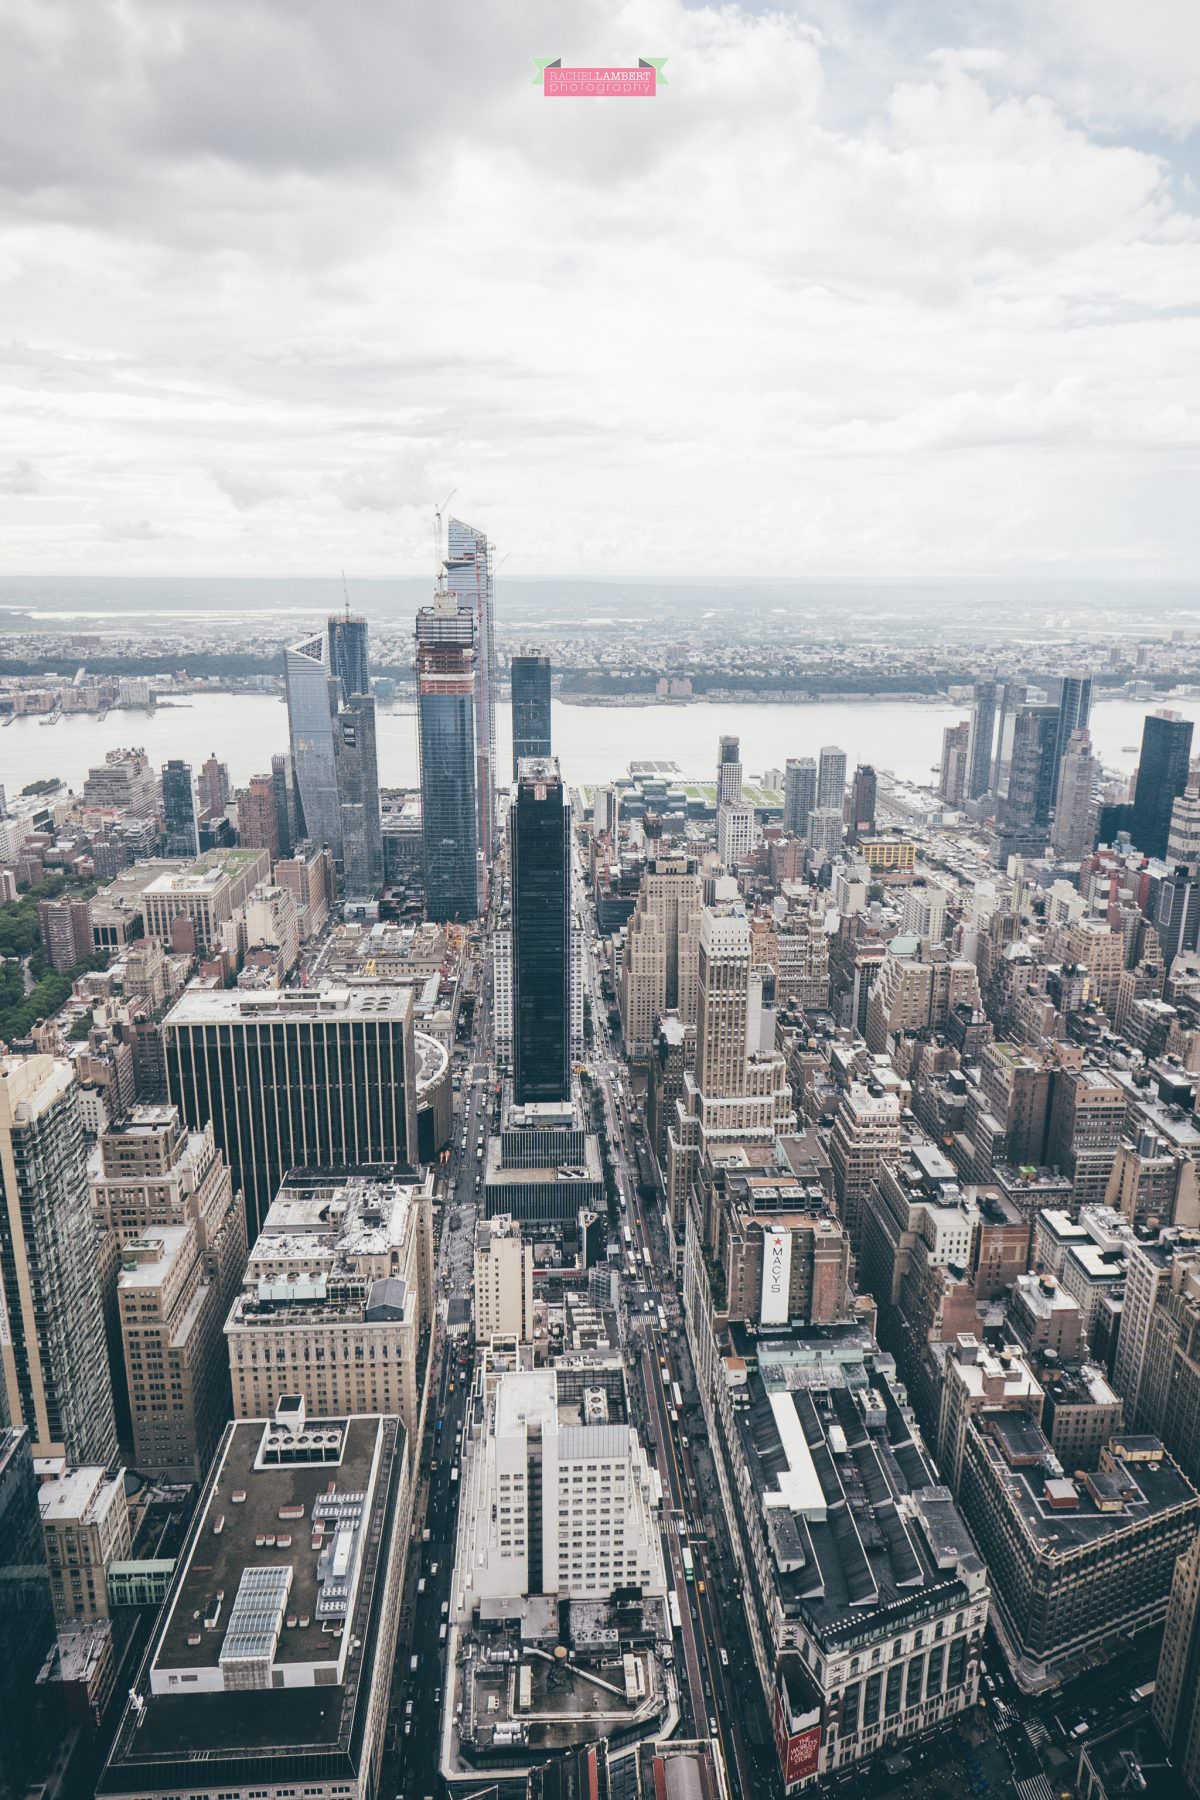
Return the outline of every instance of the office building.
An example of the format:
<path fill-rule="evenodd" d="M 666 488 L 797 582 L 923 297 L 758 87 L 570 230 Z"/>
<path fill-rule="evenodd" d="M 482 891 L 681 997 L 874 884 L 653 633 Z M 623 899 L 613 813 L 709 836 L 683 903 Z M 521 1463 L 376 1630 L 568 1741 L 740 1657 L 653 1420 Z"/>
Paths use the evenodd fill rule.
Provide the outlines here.
<path fill-rule="evenodd" d="M 38 1491 L 28 1433 L 0 1427 L 0 1800 L 22 1800 L 49 1764 L 52 1741 L 39 1701 L 38 1674 L 56 1642 L 56 1626 L 37 1497 Z"/>
<path fill-rule="evenodd" d="M 211 819 L 222 815 L 229 802 L 231 790 L 228 770 L 213 751 L 201 766 L 198 784 L 199 808 L 202 817 Z"/>
<path fill-rule="evenodd" d="M 755 814 L 752 806 L 739 803 L 720 806 L 717 813 L 717 853 L 722 866 L 732 872 L 748 859 L 753 851 L 755 839 Z"/>
<path fill-rule="evenodd" d="M 1200 1532 L 1176 1562 L 1170 1594 L 1151 1708 L 1153 1717 L 1178 1775 L 1194 1795 L 1200 1790 Z"/>
<path fill-rule="evenodd" d="M 300 834 L 295 829 L 295 804 L 290 757 L 283 753 L 276 753 L 271 760 L 271 779 L 275 805 L 278 839 L 278 857 L 291 858 L 295 841 Z"/>
<path fill-rule="evenodd" d="M 104 764 L 90 769 L 83 786 L 83 803 L 85 808 L 107 811 L 152 821 L 157 813 L 157 785 L 145 750 L 114 749 L 106 754 Z"/>
<path fill-rule="evenodd" d="M 865 1034 L 867 1044 L 875 1054 L 887 1054 L 890 1039 L 943 1029 L 960 1006 L 975 1012 L 983 1006 L 976 966 L 960 958 L 954 958 L 944 945 L 931 945 L 920 957 L 897 954 L 893 947 L 883 958 L 868 995 Z"/>
<path fill-rule="evenodd" d="M 1085 1206 L 1104 1203 L 1121 1136 L 1125 1114 L 1125 1097 L 1121 1087 L 1099 1068 L 1054 1070 L 1047 1132 L 1045 1162 L 1071 1177 L 1076 1205 Z"/>
<path fill-rule="evenodd" d="M 513 1026 L 514 1093 L 517 1104 L 560 1102 L 570 1097 L 571 908 L 570 903 L 570 816 L 557 763 L 554 759 L 529 759 L 520 768 L 510 824 L 512 904 Z"/>
<path fill-rule="evenodd" d="M 496 850 L 496 797 L 497 775 L 495 705 L 494 575 L 491 547 L 485 533 L 451 517 L 447 527 L 447 554 L 443 569 L 443 585 L 469 613 L 474 627 L 475 661 L 474 706 L 478 846 L 485 870 L 490 869 Z"/>
<path fill-rule="evenodd" d="M 703 908 L 703 885 L 696 860 L 685 856 L 658 856 L 647 861 L 643 871 L 636 907 L 628 923 L 621 965 L 619 997 L 626 1054 L 639 1060 L 649 1056 L 659 1018 L 667 1011 L 676 1014 L 683 1028 L 695 1025 L 699 934 Z"/>
<path fill-rule="evenodd" d="M 301 1394 L 314 1415 L 373 1412 L 397 1416 L 415 1440 L 424 1393 L 419 1343 L 431 1324 L 433 1265 L 431 1202 L 432 1181 L 386 1179 L 366 1171 L 331 1173 L 294 1170 L 280 1188 L 251 1251 L 242 1286 L 224 1325 L 235 1418 L 269 1417 L 286 1394 Z"/>
<path fill-rule="evenodd" d="M 733 736 L 720 736 L 717 775 L 716 803 L 719 812 L 721 807 L 740 805 L 742 797 L 742 767 L 739 738 Z"/>
<path fill-rule="evenodd" d="M 518 1222 L 501 1215 L 476 1224 L 474 1251 L 474 1336 L 482 1344 L 494 1337 L 512 1338 L 521 1343 L 532 1343 L 534 1330 L 533 1244 L 523 1238 Z"/>
<path fill-rule="evenodd" d="M 39 1486 L 38 1503 L 55 1613 L 60 1623 L 75 1621 L 85 1623 L 110 1617 L 106 1574 L 111 1563 L 131 1557 L 132 1535 L 126 1495 L 124 1470 L 89 1465 L 59 1468 Z"/>
<path fill-rule="evenodd" d="M 551 665 L 549 656 L 527 651 L 512 655 L 510 670 L 513 750 L 512 779 L 517 782 L 520 762 L 527 757 L 548 758 L 552 755 L 551 738 Z"/>
<path fill-rule="evenodd" d="M 969 1421 L 963 1450 L 960 1498 L 964 1513 L 995 1580 L 994 1627 L 1016 1682 L 1028 1692 L 1047 1688 L 1102 1659 L 1120 1654 L 1131 1635 L 1154 1627 L 1164 1618 L 1176 1558 L 1191 1544 L 1200 1525 L 1200 1498 L 1155 1437 L 1115 1435 L 1101 1451 L 1097 1470 L 1066 1471 L 1031 1414 L 988 1409 Z"/>
<path fill-rule="evenodd" d="M 840 1219 L 856 1253 L 861 1246 L 863 1206 L 884 1162 L 899 1157 L 901 1145 L 900 1105 L 896 1094 L 877 1085 L 853 1081 L 847 1086 L 838 1105 L 829 1142 L 829 1153 L 833 1171 L 834 1193 Z"/>
<path fill-rule="evenodd" d="M 453 1608 L 458 1620 L 469 1620 L 477 1608 L 499 1609 L 499 1604 L 541 1595 L 563 1600 L 605 1600 L 618 1589 L 639 1588 L 643 1595 L 663 1595 L 667 1588 L 660 1541 L 659 1504 L 647 1453 L 629 1416 L 624 1370 L 616 1358 L 587 1360 L 560 1369 L 508 1370 L 489 1383 L 482 1371 L 478 1400 L 482 1426 L 464 1448 Z"/>
<path fill-rule="evenodd" d="M 817 764 L 813 758 L 788 758 L 785 767 L 783 827 L 785 832 L 801 837 L 807 837 L 809 816 L 817 803 Z"/>
<path fill-rule="evenodd" d="M 404 1165 L 417 1158 L 416 1055 L 410 990 L 402 988 L 363 987 L 249 992 L 188 989 L 165 1019 L 162 1029 L 169 1095 L 188 1127 L 201 1130 L 211 1119 L 215 1140 L 227 1159 L 234 1185 L 244 1193 L 249 1237 L 256 1237 L 285 1175 L 294 1168 L 347 1169 L 371 1164 Z"/>
<path fill-rule="evenodd" d="M 0 1061 L 0 1171 L 3 1177 L 2 1256 L 0 1260 L 0 1364 L 3 1368 L 8 1422 L 27 1429 L 36 1457 L 65 1456 L 72 1464 L 107 1463 L 116 1452 L 116 1430 L 93 1228 L 90 1213 L 85 1150 L 76 1077 L 70 1063 L 44 1054 Z"/>
<path fill-rule="evenodd" d="M 1088 730 L 1080 728 L 1068 740 L 1059 767 L 1057 793 L 1050 841 L 1056 855 L 1067 861 L 1080 861 L 1091 852 L 1095 842 L 1098 812 L 1096 796 L 1102 766 L 1093 754 Z"/>
<path fill-rule="evenodd" d="M 189 1132 L 173 1105 L 139 1105 L 102 1132 L 88 1166 L 92 1216 L 98 1239 L 97 1261 L 110 1331 L 110 1357 L 122 1374 L 121 1391 L 128 1399 L 135 1468 L 190 1483 L 202 1479 L 229 1413 L 228 1365 L 221 1328 L 239 1287 L 246 1258 L 246 1214 L 209 1125 Z"/>
<path fill-rule="evenodd" d="M 285 683 L 290 735 L 290 751 L 302 834 L 330 849 L 336 862 L 342 859 L 341 820 L 334 727 L 337 687 L 332 690 L 326 637 L 319 633 L 288 646 L 285 653 Z"/>
<path fill-rule="evenodd" d="M 1190 775 L 1186 791 L 1173 801 L 1165 862 L 1172 868 L 1188 866 L 1194 873 L 1200 861 L 1200 778 Z"/>
<path fill-rule="evenodd" d="M 195 858 L 199 852 L 199 836 L 194 785 L 191 765 L 179 759 L 170 759 L 162 767 L 162 795 L 164 830 L 162 854 L 169 857 Z"/>
<path fill-rule="evenodd" d="M 1022 706 L 1015 715 L 1009 780 L 1003 811 L 1002 853 L 1005 845 L 1011 846 L 1010 853 L 1040 854 L 1048 839 L 1057 783 L 1058 767 L 1055 759 L 1059 716 L 1056 707 Z"/>
<path fill-rule="evenodd" d="M 451 593 L 439 592 L 431 605 L 420 609 L 416 619 L 416 662 L 421 783 L 424 877 L 427 917 L 438 922 L 473 919 L 479 910 L 480 888 L 476 729 L 477 648 L 475 616 Z"/>
<path fill-rule="evenodd" d="M 186 1794 L 200 1800 L 307 1791 L 323 1800 L 374 1800 L 378 1796 L 412 1507 L 407 1436 L 397 1419 L 367 1416 L 310 1419 L 298 1396 L 291 1396 L 270 1421 L 234 1421 L 225 1432 L 97 1787 L 104 1800 L 162 1800 L 166 1794 Z"/>
<path fill-rule="evenodd" d="M 1143 1422 L 1160 1413 L 1162 1395 L 1161 1376 L 1170 1372 L 1153 1366 L 1162 1309 L 1161 1303 L 1172 1290 L 1179 1292 L 1200 1272 L 1200 1235 L 1193 1231 L 1174 1229 L 1160 1232 L 1156 1238 L 1131 1243 L 1127 1250 L 1125 1300 L 1113 1371 L 1114 1385 L 1124 1401 L 1126 1424 L 1132 1429 L 1143 1429 Z"/>
<path fill-rule="evenodd" d="M 338 682 L 340 703 L 347 706 L 354 696 L 370 695 L 368 640 L 368 627 L 366 619 L 350 614 L 348 605 L 344 613 L 331 615 L 327 621 L 329 673 Z"/>
<path fill-rule="evenodd" d="M 254 887 L 271 875 L 269 851 L 259 848 L 236 848 L 206 853 L 200 860 L 156 877 L 142 891 L 142 906 L 146 937 L 155 939 L 166 948 L 190 951 L 200 956 L 222 947 L 223 933 Z"/>
<path fill-rule="evenodd" d="M 967 765 L 966 799 L 975 799 L 984 796 L 992 787 L 998 701 L 1000 692 L 999 684 L 993 681 L 975 683 L 969 730 Z"/>
<path fill-rule="evenodd" d="M 952 807 L 959 807 L 967 796 L 971 728 L 969 720 L 944 728 L 938 790 L 940 798 Z"/>
<path fill-rule="evenodd" d="M 330 852 L 306 841 L 296 843 L 292 856 L 282 859 L 275 865 L 274 876 L 275 883 L 289 890 L 293 894 L 302 941 L 308 942 L 319 935 L 327 922 L 334 895 L 334 871 Z"/>
<path fill-rule="evenodd" d="M 334 722 L 344 882 L 347 897 L 370 898 L 377 894 L 384 881 L 374 698 L 366 694 L 355 694 L 338 709 Z"/>
<path fill-rule="evenodd" d="M 1173 807 L 1177 797 L 1185 793 L 1188 785 L 1193 728 L 1192 722 L 1166 709 L 1148 715 L 1144 723 L 1130 828 L 1133 844 L 1147 856 L 1164 857 L 1167 851 Z"/>
<path fill-rule="evenodd" d="M 815 869 L 832 862 L 842 847 L 845 831 L 843 810 L 841 806 L 818 806 L 810 813 L 808 834 L 810 867 Z"/>
<path fill-rule="evenodd" d="M 875 828 L 877 796 L 877 779 L 875 769 L 869 765 L 859 765 L 855 771 L 851 792 L 850 833 L 855 838 L 865 833 L 873 833 Z"/>
<path fill-rule="evenodd" d="M 821 748 L 819 755 L 817 794 L 817 809 L 834 809 L 840 814 L 844 813 L 846 786 L 847 760 L 846 753 L 835 745 Z"/>

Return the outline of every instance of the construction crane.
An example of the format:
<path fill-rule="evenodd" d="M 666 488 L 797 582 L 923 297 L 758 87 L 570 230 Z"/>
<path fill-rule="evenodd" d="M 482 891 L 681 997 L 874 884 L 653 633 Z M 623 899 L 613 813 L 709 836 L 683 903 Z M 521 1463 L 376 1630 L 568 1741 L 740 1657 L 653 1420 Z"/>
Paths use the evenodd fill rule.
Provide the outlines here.
<path fill-rule="evenodd" d="M 439 506 L 435 507 L 435 580 L 439 577 L 442 565 L 442 520 L 445 510 L 458 491 L 454 489 Z"/>

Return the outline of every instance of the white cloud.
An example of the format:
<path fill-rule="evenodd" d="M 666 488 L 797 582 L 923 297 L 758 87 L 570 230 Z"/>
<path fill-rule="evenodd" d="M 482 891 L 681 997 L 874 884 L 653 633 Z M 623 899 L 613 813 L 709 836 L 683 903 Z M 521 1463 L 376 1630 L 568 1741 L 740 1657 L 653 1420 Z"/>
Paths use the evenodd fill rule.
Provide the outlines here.
<path fill-rule="evenodd" d="M 1190 79 L 1115 2 L 1018 15 L 996 3 L 972 9 L 969 42 L 958 11 L 818 0 L 805 23 L 790 12 L 652 0 L 518 0 L 398 9 L 388 0 L 38 0 L 18 0 L 0 18 L 0 359 L 0 556 L 10 569 L 163 570 L 424 572 L 433 503 L 448 491 L 510 551 L 509 573 L 776 573 L 1037 568 L 1192 573 L 1199 544 L 1190 494 L 1197 456 L 1200 228 L 1179 200 L 1187 148 L 1151 125 L 1187 128 Z M 534 56 L 558 53 L 569 63 L 667 55 L 668 85 L 654 102 L 545 102 L 530 84 Z M 1172 13 L 1184 47 L 1193 24 L 1181 3 Z M 1168 0 L 1151 0 L 1164 35 Z"/>

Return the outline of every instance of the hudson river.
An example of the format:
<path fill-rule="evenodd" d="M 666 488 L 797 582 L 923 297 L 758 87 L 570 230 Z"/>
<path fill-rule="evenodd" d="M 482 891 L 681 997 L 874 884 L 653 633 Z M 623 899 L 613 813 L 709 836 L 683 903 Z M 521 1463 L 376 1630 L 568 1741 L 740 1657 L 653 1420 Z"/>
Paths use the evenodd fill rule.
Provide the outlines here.
<path fill-rule="evenodd" d="M 823 744 L 838 744 L 847 751 L 850 768 L 862 760 L 916 783 L 928 783 L 940 755 L 942 728 L 966 716 L 965 707 L 888 701 L 816 704 L 705 704 L 606 707 L 567 705 L 553 705 L 553 743 L 568 783 L 591 783 L 622 775 L 631 759 L 673 759 L 687 776 L 707 778 L 715 766 L 719 734 L 738 734 L 747 775 L 782 766 L 788 756 L 816 755 Z M 113 710 L 105 717 L 67 714 L 51 725 L 23 717 L 0 729 L 0 782 L 11 797 L 34 778 L 58 776 L 75 790 L 109 748 L 143 746 L 156 767 L 174 755 L 198 767 L 213 750 L 228 765 L 234 782 L 242 786 L 252 774 L 269 771 L 271 754 L 288 749 L 287 712 L 281 700 L 257 695 L 201 694 L 147 713 Z M 418 780 L 417 727 L 413 708 L 395 705 L 378 711 L 380 782 L 386 786 L 415 786 Z M 1148 703 L 1105 701 L 1094 708 L 1092 730 L 1098 753 L 1108 767 L 1132 770 Z M 499 776 L 504 781 L 511 771 L 511 715 L 507 704 L 497 708 Z M 1173 703 L 1183 715 L 1200 721 L 1199 698 Z"/>

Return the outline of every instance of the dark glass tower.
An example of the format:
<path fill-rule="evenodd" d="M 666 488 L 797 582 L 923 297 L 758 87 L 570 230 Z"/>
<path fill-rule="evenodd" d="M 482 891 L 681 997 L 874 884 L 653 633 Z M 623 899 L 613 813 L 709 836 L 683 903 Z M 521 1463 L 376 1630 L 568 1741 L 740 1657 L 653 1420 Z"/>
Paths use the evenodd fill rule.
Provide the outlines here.
<path fill-rule="evenodd" d="M 527 759 L 520 765 L 511 823 L 513 986 L 514 1094 L 517 1103 L 564 1101 L 570 1096 L 570 817 L 557 762 L 553 759 Z"/>
<path fill-rule="evenodd" d="M 479 909 L 479 842 L 477 816 L 475 621 L 470 606 L 460 605 L 454 593 L 443 592 L 418 612 L 416 623 L 416 660 L 426 906 L 428 917 L 437 922 L 474 919 Z"/>
<path fill-rule="evenodd" d="M 1060 769 L 1074 731 L 1088 728 L 1092 699 L 1092 681 L 1090 676 L 1077 674 L 1063 677 L 1060 689 L 1058 727 L 1056 749 L 1056 770 Z"/>
<path fill-rule="evenodd" d="M 37 1774 L 46 1771 L 56 1749 L 49 1728 L 36 1679 L 57 1635 L 38 1501 L 38 1491 L 28 1434 L 18 1430 L 0 1430 L 0 1796 L 13 1800 L 23 1796 Z"/>
<path fill-rule="evenodd" d="M 1047 839 L 1057 780 L 1057 750 L 1058 708 L 1026 706 L 1020 709 L 1015 720 L 1011 766 L 1004 819 L 1006 837 L 1027 838 L 1031 849 L 1035 840 Z"/>
<path fill-rule="evenodd" d="M 1148 715 L 1145 721 L 1133 805 L 1131 836 L 1135 847 L 1147 855 L 1161 858 L 1166 854 L 1173 800 L 1186 790 L 1193 730 L 1192 722 L 1165 711 Z"/>
<path fill-rule="evenodd" d="M 334 718 L 339 690 L 329 673 L 327 641 L 319 634 L 286 647 L 285 676 L 294 781 L 303 834 L 319 846 L 328 846 L 340 862 L 342 854 L 341 827 L 334 734 Z"/>
<path fill-rule="evenodd" d="M 514 783 L 518 778 L 520 762 L 527 758 L 547 758 L 551 756 L 551 667 L 549 656 L 529 652 L 513 655 L 511 662 L 511 687 Z"/>
<path fill-rule="evenodd" d="M 852 790 L 852 806 L 851 829 L 854 835 L 873 832 L 875 827 L 877 796 L 877 777 L 872 765 L 859 765 L 855 771 Z"/>
<path fill-rule="evenodd" d="M 814 758 L 789 758 L 786 762 L 783 824 L 785 831 L 801 837 L 807 836 L 810 815 L 816 805 L 818 769 Z"/>
<path fill-rule="evenodd" d="M 194 858 L 199 854 L 198 826 L 192 767 L 184 761 L 172 758 L 162 767 L 162 783 L 164 830 L 164 854 L 169 857 Z"/>
<path fill-rule="evenodd" d="M 978 798 L 987 792 L 991 783 L 993 746 L 995 735 L 998 689 L 996 682 L 979 682 L 975 684 L 971 718 L 967 765 L 967 798 Z"/>
<path fill-rule="evenodd" d="M 361 691 L 347 700 L 337 713 L 336 749 L 342 830 L 344 883 L 347 896 L 369 898 L 377 893 L 383 882 L 383 867 L 379 788 L 377 759 L 375 699 Z"/>
<path fill-rule="evenodd" d="M 290 858 L 293 848 L 292 799 L 287 755 L 278 752 L 271 759 L 271 777 L 276 819 L 277 838 L 280 857 Z"/>
<path fill-rule="evenodd" d="M 347 703 L 353 695 L 369 695 L 368 652 L 368 628 L 366 619 L 346 613 L 330 616 L 328 622 L 329 665 L 331 674 L 341 683 L 341 699 Z"/>

